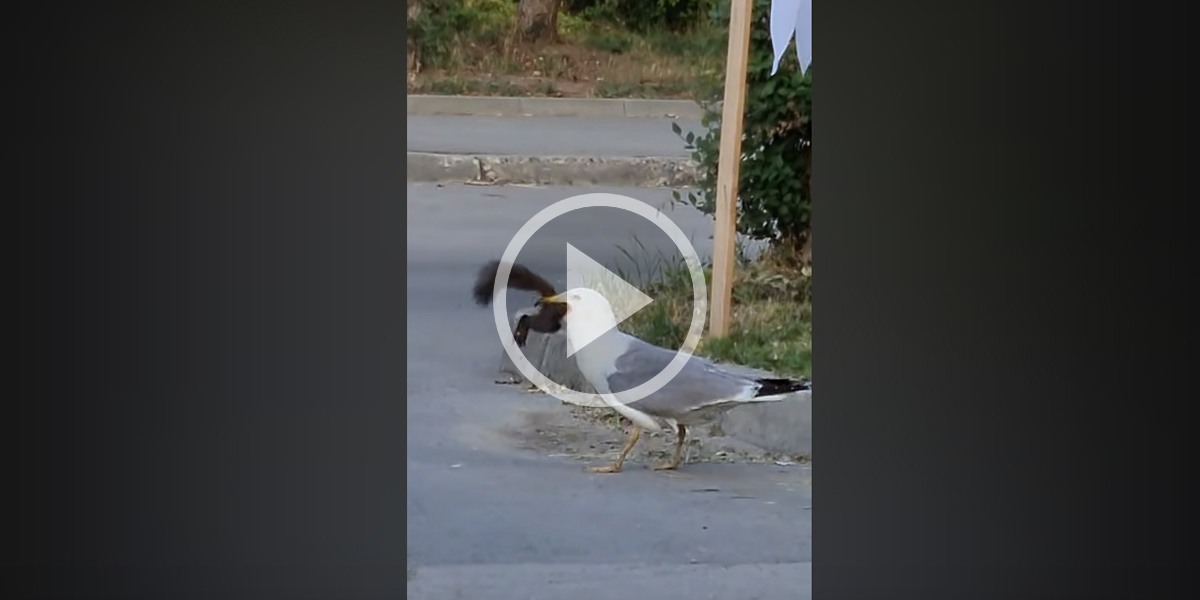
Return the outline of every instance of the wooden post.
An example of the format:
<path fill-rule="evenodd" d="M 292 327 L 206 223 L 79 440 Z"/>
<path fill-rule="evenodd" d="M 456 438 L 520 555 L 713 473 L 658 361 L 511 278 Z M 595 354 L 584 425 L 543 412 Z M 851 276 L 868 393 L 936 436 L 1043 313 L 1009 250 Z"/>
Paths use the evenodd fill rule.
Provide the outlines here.
<path fill-rule="evenodd" d="M 743 123 L 747 81 L 747 73 L 753 0 L 732 0 L 729 33 L 718 167 L 713 255 L 713 269 L 709 332 L 711 337 L 724 337 L 728 332 L 731 310 L 733 270 L 735 258 L 738 186 L 742 148 Z"/>

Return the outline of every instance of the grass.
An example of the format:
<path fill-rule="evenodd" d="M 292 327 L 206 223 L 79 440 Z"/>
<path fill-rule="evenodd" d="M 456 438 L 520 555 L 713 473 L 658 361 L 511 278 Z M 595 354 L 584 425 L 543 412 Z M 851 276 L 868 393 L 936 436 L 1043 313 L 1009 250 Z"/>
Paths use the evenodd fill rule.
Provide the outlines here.
<path fill-rule="evenodd" d="M 730 330 L 726 338 L 709 338 L 706 322 L 705 334 L 696 354 L 714 360 L 767 370 L 781 375 L 812 377 L 812 335 L 811 268 L 797 268 L 793 253 L 773 247 L 752 261 L 741 254 L 735 272 Z M 693 304 L 691 277 L 681 259 L 671 260 L 659 255 L 647 260 L 635 261 L 637 273 L 617 273 L 628 280 L 654 281 L 642 290 L 656 300 L 620 324 L 620 328 L 651 343 L 670 348 L 681 348 L 690 323 Z M 711 267 L 705 266 L 706 278 L 711 287 Z M 631 260 L 635 253 L 621 249 Z"/>
<path fill-rule="evenodd" d="M 411 26 L 409 35 L 420 47 L 421 69 L 409 73 L 407 87 L 409 94 L 431 93 L 436 94 L 631 98 L 695 98 L 715 86 L 724 67 L 726 31 L 703 24 L 683 33 L 659 32 L 635 33 L 598 18 L 561 13 L 559 17 L 560 43 L 532 45 L 514 42 L 515 3 L 510 0 L 464 0 L 462 8 L 453 17 L 425 27 Z"/>

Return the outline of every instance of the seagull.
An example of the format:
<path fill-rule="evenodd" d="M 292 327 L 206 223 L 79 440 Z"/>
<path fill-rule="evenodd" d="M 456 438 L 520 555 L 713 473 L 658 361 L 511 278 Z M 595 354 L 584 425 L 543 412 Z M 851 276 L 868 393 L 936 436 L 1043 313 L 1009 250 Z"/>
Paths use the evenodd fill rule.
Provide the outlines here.
<path fill-rule="evenodd" d="M 664 427 L 672 429 L 676 435 L 673 458 L 666 463 L 654 466 L 653 470 L 673 470 L 679 467 L 687 428 L 709 422 L 729 410 L 742 405 L 793 399 L 803 392 L 811 393 L 811 382 L 803 379 L 761 378 L 733 373 L 712 362 L 693 355 L 679 373 L 660 389 L 638 400 L 627 403 L 619 400 L 623 394 L 652 379 L 675 359 L 676 351 L 655 346 L 618 330 L 616 318 L 609 302 L 597 291 L 586 288 L 574 288 L 560 294 L 542 298 L 542 303 L 564 305 L 568 349 L 575 357 L 580 372 L 610 406 L 633 423 L 632 433 L 615 462 L 610 465 L 588 469 L 595 473 L 619 473 L 627 456 L 639 439 L 642 430 L 661 431 Z"/>

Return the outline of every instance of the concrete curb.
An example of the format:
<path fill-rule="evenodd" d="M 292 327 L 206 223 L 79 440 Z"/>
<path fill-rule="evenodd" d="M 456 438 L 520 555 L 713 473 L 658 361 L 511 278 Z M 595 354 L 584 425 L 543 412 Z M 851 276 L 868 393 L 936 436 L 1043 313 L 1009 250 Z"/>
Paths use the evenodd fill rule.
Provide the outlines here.
<path fill-rule="evenodd" d="M 768 451 L 793 456 L 805 456 L 812 459 L 812 391 L 799 393 L 783 401 L 742 406 L 722 414 L 715 423 L 724 434 Z M 726 369 L 762 377 L 777 376 L 766 371 L 736 365 L 724 364 Z"/>
<path fill-rule="evenodd" d="M 700 119 L 704 113 L 703 109 L 693 101 L 684 100 L 627 99 L 561 98 L 542 98 L 471 96 L 409 95 L 407 99 L 407 114 L 472 116 L 597 117 L 671 118 Z"/>
<path fill-rule="evenodd" d="M 714 423 L 723 435 L 770 452 L 812 458 L 812 392 L 804 392 L 784 401 L 742 406 L 728 411 L 716 419 Z M 566 335 L 564 330 L 550 335 L 530 330 L 523 352 L 532 365 L 552 381 L 583 393 L 595 393 L 594 389 L 584 380 L 575 363 L 574 358 L 566 356 Z M 522 375 L 502 348 L 497 383 L 515 383 L 532 386 L 531 382 Z M 732 371 L 768 377 L 769 372 L 735 365 L 722 365 Z M 536 309 L 529 308 L 518 312 L 513 321 L 513 327 L 522 315 L 532 314 Z"/>
<path fill-rule="evenodd" d="M 406 172 L 408 182 L 465 182 L 498 185 L 508 184 L 661 188 L 665 187 L 676 188 L 694 187 L 698 180 L 698 168 L 692 159 L 680 157 L 587 157 L 447 154 L 419 152 L 408 152 Z"/>

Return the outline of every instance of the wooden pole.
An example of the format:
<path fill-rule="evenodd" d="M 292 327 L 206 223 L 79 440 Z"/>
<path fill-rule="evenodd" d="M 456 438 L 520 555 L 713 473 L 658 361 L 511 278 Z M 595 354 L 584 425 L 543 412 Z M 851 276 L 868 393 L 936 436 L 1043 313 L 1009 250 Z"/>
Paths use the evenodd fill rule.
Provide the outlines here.
<path fill-rule="evenodd" d="M 732 285 L 735 254 L 738 184 L 742 149 L 742 139 L 753 0 L 732 0 L 730 22 L 717 176 L 712 288 L 710 315 L 710 336 L 719 338 L 727 335 L 731 313 Z"/>

